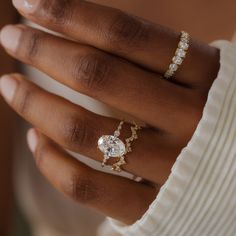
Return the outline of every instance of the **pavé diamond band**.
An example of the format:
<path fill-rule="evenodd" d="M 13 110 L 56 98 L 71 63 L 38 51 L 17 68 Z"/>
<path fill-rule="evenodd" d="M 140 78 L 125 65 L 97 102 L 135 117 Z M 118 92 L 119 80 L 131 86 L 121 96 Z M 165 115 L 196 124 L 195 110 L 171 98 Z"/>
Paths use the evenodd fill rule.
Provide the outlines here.
<path fill-rule="evenodd" d="M 121 166 L 126 164 L 125 157 L 126 154 L 133 151 L 132 150 L 131 145 L 134 140 L 138 139 L 137 131 L 141 129 L 135 122 L 133 127 L 132 125 L 131 127 L 131 136 L 124 141 L 126 142 L 124 142 L 119 138 L 120 134 L 121 131 L 125 121 L 121 121 L 117 129 L 114 133 L 113 135 L 104 135 L 98 139 L 98 147 L 103 154 L 104 154 L 104 158 L 102 163 L 102 167 L 104 167 L 109 159 L 112 158 L 119 158 L 117 162 L 116 163 L 112 165 L 112 170 L 119 172 L 122 171 Z"/>
<path fill-rule="evenodd" d="M 172 61 L 169 67 L 164 76 L 167 79 L 171 78 L 175 73 L 178 69 L 179 67 L 183 62 L 186 56 L 189 46 L 190 37 L 188 33 L 182 30 L 180 38 L 180 43 L 179 41 L 178 47 L 175 53 L 175 55 L 172 59 Z"/>

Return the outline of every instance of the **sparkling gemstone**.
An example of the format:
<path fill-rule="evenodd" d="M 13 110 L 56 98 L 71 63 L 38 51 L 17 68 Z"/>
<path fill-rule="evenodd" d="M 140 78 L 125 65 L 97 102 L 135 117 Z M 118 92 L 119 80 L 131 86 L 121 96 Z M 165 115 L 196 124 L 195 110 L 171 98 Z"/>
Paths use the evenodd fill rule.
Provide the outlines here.
<path fill-rule="evenodd" d="M 181 38 L 181 40 L 184 44 L 185 43 L 189 44 L 189 38 Z"/>
<path fill-rule="evenodd" d="M 186 51 L 185 51 L 182 49 L 178 49 L 176 53 L 177 56 L 182 57 L 182 58 L 186 56 Z"/>
<path fill-rule="evenodd" d="M 183 59 L 180 57 L 176 56 L 173 58 L 173 62 L 178 65 L 180 65 L 182 63 Z"/>
<path fill-rule="evenodd" d="M 189 34 L 186 32 L 182 31 L 182 33 L 181 37 L 185 38 L 189 38 Z"/>
<path fill-rule="evenodd" d="M 120 131 L 116 130 L 114 134 L 115 137 L 116 135 L 116 137 L 120 136 Z"/>
<path fill-rule="evenodd" d="M 187 50 L 189 46 L 189 44 L 185 42 L 180 41 L 182 42 L 179 43 L 179 47 L 182 49 Z"/>
<path fill-rule="evenodd" d="M 182 36 L 181 39 L 182 43 L 183 42 L 189 43 L 190 39 L 188 36 Z"/>
<path fill-rule="evenodd" d="M 176 64 L 171 64 L 169 68 L 171 69 L 169 70 L 175 71 L 179 68 L 178 67 Z"/>
<path fill-rule="evenodd" d="M 99 137 L 98 144 L 98 148 L 99 148 L 101 152 L 103 152 L 105 156 L 112 157 L 120 157 L 126 154 L 126 149 L 125 145 L 119 138 L 112 135 L 105 135 L 100 138 Z"/>

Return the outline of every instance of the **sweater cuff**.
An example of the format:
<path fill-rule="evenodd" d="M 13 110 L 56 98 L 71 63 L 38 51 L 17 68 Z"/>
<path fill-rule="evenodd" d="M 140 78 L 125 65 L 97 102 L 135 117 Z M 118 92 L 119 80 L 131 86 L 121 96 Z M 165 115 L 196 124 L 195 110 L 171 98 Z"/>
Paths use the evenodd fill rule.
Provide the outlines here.
<path fill-rule="evenodd" d="M 112 227 L 122 235 L 144 236 L 157 235 L 209 235 L 204 233 L 209 231 L 213 226 L 212 230 L 216 230 L 215 220 L 223 218 L 225 213 L 222 207 L 222 202 L 225 198 L 219 199 L 219 196 L 227 197 L 228 191 L 230 191 L 230 181 L 233 181 L 232 176 L 236 169 L 235 164 L 233 170 L 231 166 L 235 163 L 236 149 L 236 121 L 235 117 L 236 111 L 236 77 L 235 73 L 236 63 L 236 49 L 234 45 L 226 41 L 218 41 L 211 44 L 220 49 L 220 69 L 216 78 L 209 92 L 207 102 L 204 108 L 203 115 L 192 138 L 186 147 L 181 152 L 172 168 L 171 173 L 167 181 L 161 188 L 156 198 L 142 218 L 132 225 L 128 226 L 109 218 Z M 202 234 L 197 234 L 197 232 L 201 230 Z M 230 207 L 236 208 L 235 204 Z"/>

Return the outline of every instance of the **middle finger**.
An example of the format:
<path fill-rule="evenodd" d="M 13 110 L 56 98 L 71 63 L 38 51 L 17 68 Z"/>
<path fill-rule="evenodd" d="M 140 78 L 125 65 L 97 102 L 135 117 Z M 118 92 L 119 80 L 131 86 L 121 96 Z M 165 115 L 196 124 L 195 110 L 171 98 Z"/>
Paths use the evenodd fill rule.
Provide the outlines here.
<path fill-rule="evenodd" d="M 27 18 L 47 28 L 68 36 L 80 42 L 94 46 L 103 50 L 120 56 L 136 63 L 144 67 L 163 74 L 165 73 L 173 56 L 179 40 L 179 34 L 163 26 L 154 24 L 116 9 L 86 1 L 70 0 L 55 0 L 51 1 L 45 0 L 29 1 L 29 5 L 26 0 L 13 0 L 15 7 Z M 198 42 L 195 40 L 191 40 L 188 54 L 184 63 L 179 69 L 176 74 L 176 80 L 184 84 L 192 87 L 209 88 L 216 76 L 219 66 L 219 52 L 217 48 Z"/>
<path fill-rule="evenodd" d="M 188 131 L 192 132 L 195 127 L 196 122 L 193 118 L 190 122 L 185 122 L 186 114 L 193 114 L 199 104 L 196 99 L 190 99 L 192 90 L 164 81 L 160 75 L 147 71 L 121 58 L 110 55 L 92 47 L 82 45 L 59 38 L 43 32 L 26 27 L 8 26 L 1 31 L 1 40 L 10 54 L 19 59 L 36 67 L 46 73 L 53 78 L 78 91 L 90 96 L 140 119 L 151 125 L 170 132 L 181 133 Z M 190 126 L 187 128 L 177 124 L 184 123 Z M 19 42 L 12 43 L 13 39 Z M 11 37 L 11 43 L 7 43 Z M 181 110 L 175 108 L 181 107 Z"/>

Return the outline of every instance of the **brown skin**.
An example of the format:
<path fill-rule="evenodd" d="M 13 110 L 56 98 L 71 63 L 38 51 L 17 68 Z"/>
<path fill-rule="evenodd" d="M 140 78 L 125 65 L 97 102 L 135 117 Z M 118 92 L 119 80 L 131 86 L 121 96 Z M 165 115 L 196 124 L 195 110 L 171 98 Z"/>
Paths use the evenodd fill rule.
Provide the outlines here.
<path fill-rule="evenodd" d="M 144 214 L 145 210 L 153 199 L 153 197 L 156 193 L 156 190 L 148 185 L 136 183 L 130 180 L 111 175 L 109 176 L 101 172 L 96 171 L 77 161 L 66 153 L 58 146 L 43 135 L 39 134 L 39 144 L 35 152 L 36 161 L 38 166 L 41 171 L 56 188 L 74 200 L 82 204 L 119 220 L 128 223 L 132 223 L 134 219 L 136 219 Z"/>
<path fill-rule="evenodd" d="M 229 0 L 225 1 L 221 0 L 208 1 L 204 0 L 180 0 L 176 1 L 172 0 L 150 0 L 146 1 L 142 0 L 118 0 L 120 1 L 112 0 L 92 0 L 95 2 L 107 5 L 125 10 L 135 15 L 140 16 L 153 22 L 170 27 L 178 31 L 185 30 L 189 32 L 194 38 L 197 38 L 209 43 L 217 39 L 226 39 L 231 40 L 236 28 L 235 12 L 236 6 L 236 0 Z"/>
<path fill-rule="evenodd" d="M 148 125 L 139 132 L 140 139 L 134 144 L 133 151 L 128 157 L 128 164 L 124 167 L 128 172 L 142 177 L 153 184 L 136 183 L 132 181 L 95 171 L 75 160 L 63 151 L 61 147 L 75 151 L 101 161 L 102 155 L 96 148 L 96 141 L 101 135 L 113 132 L 120 121 L 96 115 L 57 96 L 51 94 L 26 81 L 21 75 L 11 75 L 17 82 L 17 89 L 13 100 L 8 101 L 10 106 L 23 117 L 37 128 L 37 133 L 39 141 L 34 154 L 40 170 L 58 190 L 79 202 L 95 209 L 107 215 L 129 224 L 141 217 L 155 197 L 158 190 L 155 186 L 161 185 L 166 181 L 176 157 L 191 137 L 201 117 L 209 89 L 216 76 L 219 66 L 219 53 L 217 49 L 198 42 L 192 39 L 190 49 L 186 59 L 173 80 L 167 81 L 162 76 L 170 61 L 179 39 L 179 34 L 162 26 L 152 24 L 110 8 L 82 1 L 68 1 L 68 5 L 63 5 L 61 0 L 53 1 L 49 7 L 47 1 L 39 6 L 36 11 L 26 13 L 22 9 L 18 9 L 23 16 L 37 23 L 73 39 L 73 41 L 62 39 L 25 26 L 9 26 L 2 31 L 15 27 L 21 32 L 21 38 L 16 49 L 6 48 L 7 52 L 21 61 L 34 66 L 43 71 L 53 78 L 79 92 L 86 94 L 134 116 Z M 123 136 L 127 136 L 129 129 L 126 125 Z M 123 196 L 124 191 L 127 196 L 124 200 Z M 59 175 L 58 169 L 62 170 Z"/>

